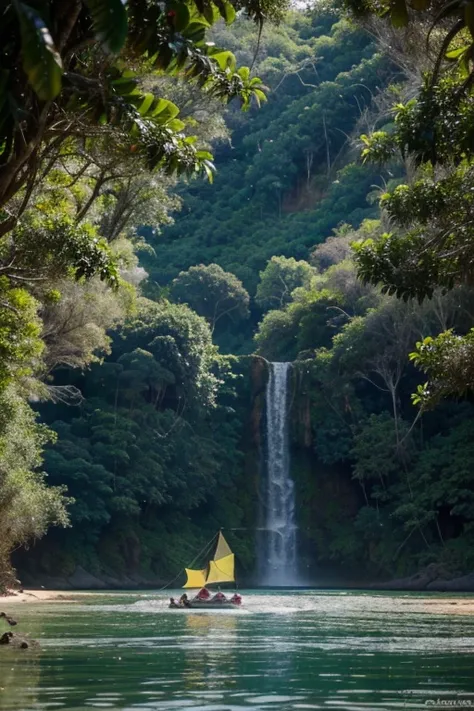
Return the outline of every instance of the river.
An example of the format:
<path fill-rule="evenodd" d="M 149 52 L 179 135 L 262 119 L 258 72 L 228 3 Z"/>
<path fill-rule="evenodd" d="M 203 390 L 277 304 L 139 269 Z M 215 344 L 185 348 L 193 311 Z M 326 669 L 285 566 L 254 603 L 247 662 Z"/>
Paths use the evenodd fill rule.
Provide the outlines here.
<path fill-rule="evenodd" d="M 245 608 L 237 611 L 200 612 L 168 610 L 162 593 L 96 595 L 74 603 L 49 603 L 10 605 L 8 611 L 20 620 L 17 628 L 40 640 L 40 651 L 0 649 L 0 710 L 5 711 L 82 710 L 86 709 L 184 711 L 284 711 L 310 709 L 358 710 L 449 708 L 474 707 L 474 615 L 465 614 L 468 598 L 406 594 L 302 592 L 244 594 Z"/>

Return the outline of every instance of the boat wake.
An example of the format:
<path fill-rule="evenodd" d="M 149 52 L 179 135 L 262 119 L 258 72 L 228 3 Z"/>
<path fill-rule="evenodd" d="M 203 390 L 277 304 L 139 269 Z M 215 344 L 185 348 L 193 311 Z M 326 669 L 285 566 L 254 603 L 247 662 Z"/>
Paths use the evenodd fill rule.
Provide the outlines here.
<path fill-rule="evenodd" d="M 262 593 L 254 591 L 242 591 L 243 603 L 241 607 L 220 609 L 216 608 L 208 609 L 191 608 L 169 609 L 169 600 L 171 596 L 178 597 L 180 591 L 171 590 L 166 592 L 132 594 L 129 601 L 124 601 L 121 594 L 119 602 L 113 602 L 113 594 L 101 603 L 96 600 L 87 604 L 79 604 L 74 606 L 76 610 L 142 614 L 165 615 L 178 618 L 183 615 L 190 616 L 220 616 L 239 617 L 253 615 L 315 615 L 320 619 L 362 617 L 369 618 L 375 614 L 398 613 L 453 614 L 462 612 L 462 599 L 457 603 L 452 602 L 449 606 L 442 600 L 413 595 L 409 593 L 395 597 L 389 594 L 377 593 L 351 593 L 335 591 L 317 592 L 313 591 L 276 593 Z"/>

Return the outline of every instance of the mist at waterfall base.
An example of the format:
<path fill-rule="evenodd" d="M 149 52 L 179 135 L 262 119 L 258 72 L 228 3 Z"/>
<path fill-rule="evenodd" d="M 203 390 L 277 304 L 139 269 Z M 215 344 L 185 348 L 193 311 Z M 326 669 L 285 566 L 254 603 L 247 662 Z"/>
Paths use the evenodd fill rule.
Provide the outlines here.
<path fill-rule="evenodd" d="M 298 572 L 297 547 L 297 528 L 295 516 L 295 503 L 294 484 L 291 477 L 289 437 L 289 378 L 291 363 L 285 362 L 270 362 L 269 367 L 269 376 L 266 388 L 265 420 L 266 424 L 265 455 L 261 501 L 258 559 L 259 561 L 259 584 L 266 587 L 298 587 L 301 583 Z"/>

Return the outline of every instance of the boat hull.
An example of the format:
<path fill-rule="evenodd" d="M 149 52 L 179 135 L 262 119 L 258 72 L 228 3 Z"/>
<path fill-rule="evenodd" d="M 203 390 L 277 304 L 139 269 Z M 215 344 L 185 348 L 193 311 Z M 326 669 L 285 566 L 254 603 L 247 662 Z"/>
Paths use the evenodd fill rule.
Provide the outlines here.
<path fill-rule="evenodd" d="M 179 606 L 175 607 L 170 605 L 170 609 L 182 610 L 189 609 L 206 609 L 210 610 L 229 609 L 239 609 L 241 605 L 227 601 L 219 602 L 192 600 L 194 601 L 189 601 L 189 605 L 185 606 Z"/>

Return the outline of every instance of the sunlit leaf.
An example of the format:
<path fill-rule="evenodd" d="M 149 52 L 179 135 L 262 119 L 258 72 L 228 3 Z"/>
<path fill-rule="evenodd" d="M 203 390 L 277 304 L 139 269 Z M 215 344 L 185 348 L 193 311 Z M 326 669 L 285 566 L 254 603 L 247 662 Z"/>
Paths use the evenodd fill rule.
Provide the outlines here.
<path fill-rule="evenodd" d="M 250 76 L 250 70 L 249 68 L 244 66 L 239 69 L 237 73 L 244 81 L 248 80 Z"/>
<path fill-rule="evenodd" d="M 15 6 L 19 19 L 22 44 L 23 67 L 28 77 L 29 81 L 39 98 L 46 101 L 53 99 L 58 95 L 61 89 L 62 63 L 48 28 L 38 12 L 26 4 L 16 2 Z"/>
<path fill-rule="evenodd" d="M 183 131 L 185 127 L 185 123 L 179 119 L 174 118 L 176 119 L 169 120 L 167 124 L 167 128 L 177 133 L 181 132 Z"/>
<path fill-rule="evenodd" d="M 468 48 L 469 47 L 465 46 L 446 52 L 445 57 L 446 59 L 451 60 L 456 60 L 460 58 L 461 56 Z"/>
<path fill-rule="evenodd" d="M 211 54 L 212 58 L 217 62 L 221 70 L 229 69 L 234 72 L 236 67 L 236 62 L 235 57 L 232 52 L 228 51 L 222 51 Z"/>
<path fill-rule="evenodd" d="M 179 108 L 172 102 L 168 100 L 164 99 L 159 99 L 157 105 L 152 114 L 153 118 L 159 117 L 164 120 L 170 120 L 175 118 L 179 113 Z"/>

